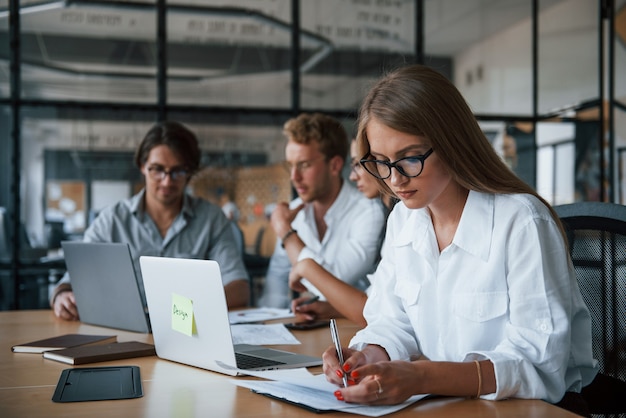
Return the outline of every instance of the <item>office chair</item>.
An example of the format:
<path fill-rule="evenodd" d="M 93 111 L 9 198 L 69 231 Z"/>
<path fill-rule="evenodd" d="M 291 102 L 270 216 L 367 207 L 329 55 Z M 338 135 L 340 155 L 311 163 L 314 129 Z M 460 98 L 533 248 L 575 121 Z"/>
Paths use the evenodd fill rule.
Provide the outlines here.
<path fill-rule="evenodd" d="M 269 258 L 263 257 L 257 254 L 251 254 L 246 251 L 244 235 L 243 231 L 237 223 L 233 221 L 229 221 L 233 230 L 242 258 L 250 279 L 250 300 L 252 305 L 254 306 L 258 297 L 259 289 L 260 286 L 259 281 L 264 279 L 269 263 Z"/>
<path fill-rule="evenodd" d="M 0 260 L 9 260 L 11 256 L 11 240 L 9 234 L 9 230 L 10 226 L 7 217 L 7 211 L 5 207 L 0 207 Z"/>
<path fill-rule="evenodd" d="M 22 309 L 39 309 L 48 307 L 48 287 L 50 278 L 62 275 L 65 270 L 65 263 L 63 258 L 48 258 L 48 247 L 34 247 L 30 240 L 24 223 L 19 224 L 19 244 L 18 275 L 15 279 L 11 274 L 12 253 L 14 244 L 12 236 L 12 219 L 6 208 L 0 206 L 0 310 L 18 307 Z M 14 300 L 15 286 L 19 287 L 19 300 Z"/>
<path fill-rule="evenodd" d="M 583 298 L 590 312 L 592 320 L 592 341 L 594 357 L 599 361 L 600 372 L 594 381 L 581 391 L 588 404 L 592 415 L 615 416 L 626 417 L 626 206 L 616 204 L 599 202 L 579 202 L 554 207 L 565 228 L 569 244 L 569 249 Z"/>

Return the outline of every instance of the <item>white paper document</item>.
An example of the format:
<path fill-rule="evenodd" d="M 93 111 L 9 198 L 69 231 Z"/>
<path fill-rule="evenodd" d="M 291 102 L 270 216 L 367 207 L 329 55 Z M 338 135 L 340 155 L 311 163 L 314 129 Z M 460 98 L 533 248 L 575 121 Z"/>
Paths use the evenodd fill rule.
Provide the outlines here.
<path fill-rule="evenodd" d="M 317 411 L 329 411 L 333 410 L 373 417 L 381 416 L 395 412 L 423 398 L 428 395 L 416 395 L 401 404 L 388 406 L 373 406 L 357 404 L 352 404 L 337 400 L 333 393 L 338 387 L 327 381 L 323 374 L 313 375 L 304 368 L 296 369 L 261 371 L 244 371 L 244 373 L 270 380 L 256 381 L 239 379 L 230 381 L 237 385 L 248 388 L 257 393 L 270 395 L 272 397 L 302 406 Z"/>
<path fill-rule="evenodd" d="M 271 320 L 289 318 L 295 318 L 295 314 L 288 309 L 268 308 L 263 307 L 261 308 L 252 308 L 234 311 L 229 311 L 229 320 L 231 324 L 247 323 L 256 322 L 261 322 Z"/>
<path fill-rule="evenodd" d="M 234 344 L 269 345 L 296 345 L 302 343 L 282 324 L 241 324 L 231 325 L 231 331 L 232 339 Z"/>

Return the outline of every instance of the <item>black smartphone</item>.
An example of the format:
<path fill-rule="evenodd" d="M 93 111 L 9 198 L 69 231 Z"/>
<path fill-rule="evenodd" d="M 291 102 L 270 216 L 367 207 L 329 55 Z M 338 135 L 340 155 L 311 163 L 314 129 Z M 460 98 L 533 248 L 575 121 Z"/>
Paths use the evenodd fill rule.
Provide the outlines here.
<path fill-rule="evenodd" d="M 307 330 L 319 328 L 324 327 L 328 327 L 331 321 L 327 320 L 309 320 L 311 321 L 306 321 L 290 323 L 286 323 L 284 324 L 286 328 L 294 330 Z"/>

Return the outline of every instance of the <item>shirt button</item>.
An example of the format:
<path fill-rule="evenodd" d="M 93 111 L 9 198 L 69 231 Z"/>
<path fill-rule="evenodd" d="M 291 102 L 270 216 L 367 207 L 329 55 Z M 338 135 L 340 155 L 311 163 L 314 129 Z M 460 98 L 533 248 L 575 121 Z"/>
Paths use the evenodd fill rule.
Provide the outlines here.
<path fill-rule="evenodd" d="M 544 322 L 542 322 L 539 328 L 540 328 L 541 331 L 547 331 L 548 327 L 547 326 Z"/>

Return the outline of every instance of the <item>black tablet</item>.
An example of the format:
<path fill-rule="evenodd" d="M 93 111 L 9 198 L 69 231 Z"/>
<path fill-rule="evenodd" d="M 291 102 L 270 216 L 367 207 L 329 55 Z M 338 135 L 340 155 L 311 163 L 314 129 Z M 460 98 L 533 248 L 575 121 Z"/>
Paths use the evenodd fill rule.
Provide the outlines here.
<path fill-rule="evenodd" d="M 106 400 L 126 399 L 142 397 L 143 393 L 139 366 L 118 366 L 116 367 L 96 367 L 67 369 L 63 370 L 52 398 L 53 402 L 72 402 Z"/>

